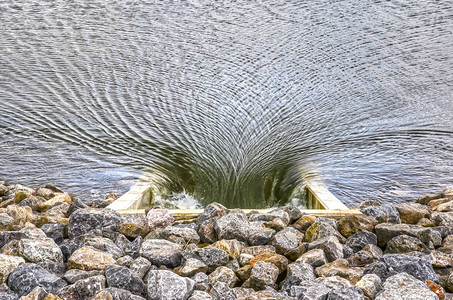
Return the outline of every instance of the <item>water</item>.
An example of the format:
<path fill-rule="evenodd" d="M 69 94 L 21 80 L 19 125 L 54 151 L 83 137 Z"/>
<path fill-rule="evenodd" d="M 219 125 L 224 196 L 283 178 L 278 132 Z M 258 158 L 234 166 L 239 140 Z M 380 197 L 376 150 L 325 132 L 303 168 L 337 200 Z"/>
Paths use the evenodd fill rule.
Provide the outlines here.
<path fill-rule="evenodd" d="M 237 2 L 171 1 L 144 3 L 137 1 L 0 1 L 0 179 L 35 186 L 50 182 L 87 200 L 112 191 L 124 193 L 144 172 L 160 192 L 176 193 L 179 203 L 184 195 L 192 195 L 204 204 L 217 200 L 231 207 L 262 207 L 291 200 L 295 187 L 307 177 L 319 176 L 339 199 L 350 205 L 366 199 L 396 202 L 412 200 L 423 193 L 440 190 L 453 184 L 453 1 L 241 1 Z"/>

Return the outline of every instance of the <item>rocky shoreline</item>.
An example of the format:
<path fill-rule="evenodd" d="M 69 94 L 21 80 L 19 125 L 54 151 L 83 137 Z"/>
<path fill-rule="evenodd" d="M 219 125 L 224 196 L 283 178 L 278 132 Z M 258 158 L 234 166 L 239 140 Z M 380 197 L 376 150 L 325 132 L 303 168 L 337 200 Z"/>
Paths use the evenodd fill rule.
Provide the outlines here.
<path fill-rule="evenodd" d="M 363 201 L 358 207 L 363 215 L 348 215 L 337 220 L 303 214 L 296 207 L 282 207 L 267 213 L 253 212 L 246 214 L 239 209 L 228 209 L 217 203 L 209 204 L 196 221 L 191 223 L 178 221 L 165 209 L 153 208 L 142 214 L 122 215 L 105 207 L 118 197 L 110 194 L 105 200 L 86 203 L 50 185 L 33 189 L 19 185 L 10 185 L 0 180 L 0 300 L 27 299 L 39 300 L 64 299 L 125 299 L 129 300 L 148 299 L 200 300 L 205 299 L 266 299 L 270 300 L 309 299 L 375 299 L 379 300 L 410 299 L 453 299 L 452 255 L 453 251 L 453 189 L 423 196 L 415 202 L 387 205 L 372 201 Z"/>

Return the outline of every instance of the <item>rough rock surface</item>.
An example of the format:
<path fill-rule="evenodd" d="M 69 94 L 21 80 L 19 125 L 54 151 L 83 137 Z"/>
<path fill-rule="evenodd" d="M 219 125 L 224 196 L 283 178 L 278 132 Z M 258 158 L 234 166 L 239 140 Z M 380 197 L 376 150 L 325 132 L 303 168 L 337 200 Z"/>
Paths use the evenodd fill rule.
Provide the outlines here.
<path fill-rule="evenodd" d="M 195 285 L 194 281 L 188 278 L 180 276 L 170 271 L 164 270 L 150 270 L 147 283 L 147 289 L 148 299 L 153 300 L 165 299 L 172 300 L 184 300 L 188 299 L 191 295 L 193 291 Z"/>
<path fill-rule="evenodd" d="M 406 273 L 401 273 L 388 278 L 383 285 L 383 289 L 381 293 L 377 295 L 376 300 L 405 300 L 409 299 L 414 300 L 437 300 L 439 299 L 436 294 L 431 291 L 423 282 Z"/>
<path fill-rule="evenodd" d="M 88 233 L 97 233 L 102 235 L 103 232 L 115 232 L 117 227 L 121 222 L 121 217 L 118 212 L 108 209 L 83 208 L 75 211 L 69 218 L 69 236 L 72 238 L 81 236 Z"/>
<path fill-rule="evenodd" d="M 74 252 L 68 260 L 68 269 L 78 269 L 87 271 L 96 270 L 103 270 L 108 265 L 113 264 L 116 262 L 111 254 L 105 253 L 88 248 L 80 248 Z"/>

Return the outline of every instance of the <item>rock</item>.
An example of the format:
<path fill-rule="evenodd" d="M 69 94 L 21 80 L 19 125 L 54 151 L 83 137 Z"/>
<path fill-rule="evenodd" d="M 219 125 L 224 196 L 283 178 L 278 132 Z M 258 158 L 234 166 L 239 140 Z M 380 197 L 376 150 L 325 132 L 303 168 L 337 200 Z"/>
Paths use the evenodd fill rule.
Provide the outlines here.
<path fill-rule="evenodd" d="M 242 249 L 242 254 L 249 254 L 254 256 L 258 255 L 262 253 L 276 253 L 276 250 L 274 246 L 270 245 L 261 245 L 259 246 L 255 246 L 247 247 Z"/>
<path fill-rule="evenodd" d="M 338 229 L 341 234 L 346 237 L 349 237 L 358 232 L 365 231 L 373 232 L 374 228 L 377 223 L 377 220 L 371 217 L 362 215 L 348 215 L 341 218 L 338 223 Z"/>
<path fill-rule="evenodd" d="M 167 210 L 163 209 L 152 209 L 147 213 L 146 218 L 148 227 L 150 231 L 154 230 L 157 228 L 164 228 L 173 224 L 174 224 L 175 220 L 174 218 Z"/>
<path fill-rule="evenodd" d="M 316 219 L 316 217 L 314 216 L 308 215 L 304 215 L 296 221 L 292 226 L 296 229 L 302 232 L 306 232 L 307 229 L 313 224 Z"/>
<path fill-rule="evenodd" d="M 120 266 L 128 267 L 129 268 L 133 262 L 134 261 L 132 257 L 128 256 L 125 256 L 118 258 L 116 264 Z"/>
<path fill-rule="evenodd" d="M 363 209 L 370 207 L 378 207 L 382 205 L 382 203 L 376 200 L 367 200 L 360 202 L 357 208 L 360 210 Z"/>
<path fill-rule="evenodd" d="M 71 256 L 74 251 L 81 247 L 81 246 L 80 242 L 73 240 L 69 240 L 62 242 L 59 246 L 61 250 L 64 257 L 64 261 L 68 261 L 66 260 Z"/>
<path fill-rule="evenodd" d="M 372 244 L 377 245 L 377 236 L 372 232 L 366 231 L 362 231 L 354 234 L 349 237 L 346 242 L 346 245 L 352 248 L 353 251 L 356 252 L 360 251 L 364 247 L 369 244 Z"/>
<path fill-rule="evenodd" d="M 178 267 L 181 263 L 182 255 L 181 256 L 182 246 L 180 245 L 169 241 L 156 239 L 152 239 L 150 240 L 145 240 L 142 244 L 140 251 L 140 255 L 144 257 L 149 260 L 153 264 L 159 266 L 164 265 L 170 268 Z"/>
<path fill-rule="evenodd" d="M 121 222 L 121 217 L 118 212 L 110 209 L 105 209 L 85 208 L 83 209 L 79 209 L 73 213 L 71 215 L 69 219 L 69 237 L 72 239 L 83 235 L 89 233 L 104 233 L 115 232 L 117 227 Z"/>
<path fill-rule="evenodd" d="M 86 237 L 83 242 L 83 247 L 90 248 L 101 251 L 102 252 L 108 253 L 112 255 L 114 259 L 116 259 L 124 255 L 124 251 L 119 247 L 111 240 L 107 238 L 101 237 Z"/>
<path fill-rule="evenodd" d="M 14 219 L 11 217 L 6 213 L 0 213 L 0 231 L 8 231 L 12 229 L 13 225 Z"/>
<path fill-rule="evenodd" d="M 65 281 L 45 270 L 37 265 L 29 263 L 26 263 L 21 265 L 9 274 L 8 281 L 8 285 L 11 289 L 13 291 L 21 296 L 23 296 L 31 292 L 35 287 L 40 286 L 44 288 L 48 292 L 53 292 L 67 285 Z"/>
<path fill-rule="evenodd" d="M 205 221 L 201 224 L 199 226 L 198 231 L 197 231 L 200 238 L 201 242 L 206 243 L 214 243 L 217 239 L 217 235 L 214 228 L 217 218 L 213 218 Z"/>
<path fill-rule="evenodd" d="M 426 252 L 429 250 L 428 249 L 424 243 L 417 238 L 406 235 L 400 235 L 391 239 L 387 244 L 386 248 L 385 253 L 406 253 L 415 251 L 422 252 Z"/>
<path fill-rule="evenodd" d="M 137 213 L 133 214 L 127 214 L 121 216 L 122 220 L 121 224 L 118 224 L 117 231 L 129 238 L 134 239 L 139 236 L 144 237 L 149 233 L 148 221 L 147 223 L 146 215 L 142 213 Z"/>
<path fill-rule="evenodd" d="M 319 240 L 309 244 L 308 246 L 308 250 L 317 249 L 322 249 L 324 252 L 328 261 L 330 262 L 339 259 L 344 258 L 344 249 L 343 245 L 339 242 L 337 238 L 333 236 L 331 236 L 323 240 Z"/>
<path fill-rule="evenodd" d="M 4 231 L 0 231 L 0 249 L 5 245 L 14 240 L 18 240 L 22 238 L 23 234 L 22 232 L 16 231 L 10 231 L 6 232 Z"/>
<path fill-rule="evenodd" d="M 316 284 L 312 282 L 308 283 L 309 282 L 304 282 L 299 285 L 292 286 L 289 292 L 288 292 L 290 296 L 295 297 L 292 299 L 317 300 L 323 300 L 327 299 L 329 293 L 330 293 L 331 289 L 322 284 Z"/>
<path fill-rule="evenodd" d="M 431 281 L 424 281 L 424 282 L 427 286 L 433 293 L 437 295 L 440 300 L 444 300 L 445 298 L 445 292 L 443 288 L 437 284 Z"/>
<path fill-rule="evenodd" d="M 375 218 L 378 222 L 379 223 L 391 223 L 396 224 L 401 223 L 400 215 L 399 214 L 398 210 L 394 207 L 390 205 L 384 205 L 382 206 L 374 207 L 370 207 L 362 209 L 361 210 L 361 211 L 365 216 L 369 216 Z"/>
<path fill-rule="evenodd" d="M 143 279 L 143 278 L 145 275 L 150 269 L 152 264 L 151 263 L 151 262 L 146 259 L 142 257 L 139 257 L 135 259 L 130 266 L 130 270 L 136 274 L 137 274 L 139 278 Z"/>
<path fill-rule="evenodd" d="M 345 259 L 339 259 L 324 265 L 315 269 L 315 272 L 317 276 L 321 277 L 339 276 L 348 280 L 353 284 L 357 283 L 361 278 L 364 272 L 360 268 L 350 267 L 348 261 Z"/>
<path fill-rule="evenodd" d="M 437 295 L 432 292 L 423 282 L 406 273 L 401 273 L 390 277 L 385 281 L 383 285 L 383 289 L 381 293 L 377 295 L 376 300 L 404 300 L 408 299 L 415 300 L 438 300 Z"/>
<path fill-rule="evenodd" d="M 289 223 L 291 224 L 295 222 L 300 219 L 303 215 L 303 213 L 298 207 L 290 205 L 289 205 L 282 208 L 289 216 L 290 220 Z"/>
<path fill-rule="evenodd" d="M 279 273 L 283 272 L 287 269 L 288 265 L 288 260 L 285 256 L 274 253 L 262 253 L 250 259 L 248 263 L 252 266 L 259 261 L 261 261 L 268 262 L 273 264 L 279 269 Z"/>
<path fill-rule="evenodd" d="M 141 236 L 137 236 L 132 242 L 133 243 L 128 243 L 124 248 L 124 254 L 129 256 L 135 259 L 136 258 L 140 256 L 140 249 L 142 246 L 143 242 L 143 238 Z M 118 241 L 116 244 L 118 245 Z"/>
<path fill-rule="evenodd" d="M 81 209 L 88 208 L 88 206 L 83 202 L 79 199 L 74 199 L 76 200 L 73 200 L 68 209 L 66 215 L 68 217 L 70 217 L 76 210 Z"/>
<path fill-rule="evenodd" d="M 105 269 L 105 276 L 107 283 L 109 287 L 114 287 L 123 289 L 128 290 L 132 293 L 138 295 L 145 295 L 145 287 L 144 283 L 141 278 L 126 267 L 114 266 L 110 266 Z"/>
<path fill-rule="evenodd" d="M 66 234 L 65 233 L 67 226 L 67 225 L 63 223 L 58 223 L 60 224 L 44 224 L 41 228 L 46 235 L 48 237 L 53 239 L 57 244 L 61 244 L 64 240 Z"/>
<path fill-rule="evenodd" d="M 437 275 L 434 271 L 432 266 L 428 259 L 411 256 L 400 254 L 385 254 L 379 261 L 383 262 L 388 268 L 392 268 L 395 272 L 400 273 L 405 272 L 420 280 L 430 280 L 437 283 L 439 282 Z"/>
<path fill-rule="evenodd" d="M 244 243 L 240 242 L 236 240 L 221 240 L 216 242 L 209 246 L 210 247 L 221 249 L 227 252 L 230 258 L 233 259 L 237 259 L 241 253 L 243 248 L 244 248 Z"/>
<path fill-rule="evenodd" d="M 421 241 L 427 245 L 431 242 L 433 246 L 438 247 L 442 245 L 442 234 L 439 232 L 438 228 L 427 228 L 423 230 L 420 230 L 417 235 L 417 236 Z"/>
<path fill-rule="evenodd" d="M 209 283 L 208 276 L 206 273 L 197 273 L 192 277 L 192 281 L 193 279 L 195 283 L 194 289 L 197 290 L 205 291 L 208 290 L 209 286 L 208 281 Z"/>
<path fill-rule="evenodd" d="M 217 248 L 213 248 L 208 247 L 204 248 L 197 248 L 194 252 L 195 258 L 199 259 L 200 260 L 205 264 L 208 266 L 208 272 L 210 272 L 214 271 L 217 267 L 222 266 L 228 263 L 229 259 L 229 256 L 227 252 L 223 250 Z"/>
<path fill-rule="evenodd" d="M 327 300 L 343 300 L 358 299 L 356 300 L 364 299 L 363 295 L 360 289 L 356 288 L 352 287 L 354 288 L 346 288 L 342 289 L 334 290 L 330 292 L 327 298 Z"/>
<path fill-rule="evenodd" d="M 218 282 L 211 288 L 210 293 L 211 297 L 215 300 L 236 300 L 237 298 L 234 291 L 225 283 L 221 282 Z"/>
<path fill-rule="evenodd" d="M 337 276 L 331 276 L 329 277 L 321 277 L 317 278 L 314 282 L 316 284 L 320 284 L 324 285 L 330 289 L 333 290 L 348 288 L 354 287 L 353 286 L 347 279 Z"/>
<path fill-rule="evenodd" d="M 214 202 L 214 203 L 209 204 L 199 216 L 198 220 L 198 224 L 200 225 L 204 223 L 206 221 L 213 218 L 221 217 L 225 215 L 227 210 L 223 205 Z"/>
<path fill-rule="evenodd" d="M 28 206 L 20 207 L 16 205 L 9 205 L 6 209 L 6 213 L 11 217 L 14 219 L 13 224 L 22 227 L 28 222 L 33 223 L 35 223 L 37 217 L 33 213 L 32 209 Z"/>
<path fill-rule="evenodd" d="M 49 294 L 41 287 L 37 287 L 33 289 L 28 295 L 24 296 L 21 297 L 20 300 L 42 300 Z M 4 299 L 1 296 L 0 294 L 0 299 Z"/>
<path fill-rule="evenodd" d="M 427 206 L 416 203 L 399 203 L 394 205 L 393 205 L 398 211 L 400 215 L 401 222 L 407 224 L 417 224 L 420 219 L 425 218 L 430 219 L 431 217 L 431 213 L 428 207 Z"/>
<path fill-rule="evenodd" d="M 311 283 L 315 280 L 316 276 L 314 270 L 312 266 L 308 264 L 299 262 L 295 262 L 288 265 L 287 276 L 285 280 L 282 284 L 282 290 L 287 292 L 291 292 L 292 287 L 300 285 L 306 283 Z"/>
<path fill-rule="evenodd" d="M 360 252 L 355 253 L 346 259 L 348 261 L 350 266 L 356 267 L 360 267 L 365 266 L 372 263 L 376 260 L 370 252 L 363 250 L 358 251 Z"/>
<path fill-rule="evenodd" d="M 239 241 L 246 242 L 250 233 L 250 226 L 247 217 L 243 214 L 237 213 L 225 215 L 216 220 L 214 227 L 216 233 L 219 240 L 224 239 L 235 239 Z"/>
<path fill-rule="evenodd" d="M 198 235 L 196 230 L 189 228 L 185 228 L 170 226 L 168 226 L 160 231 L 159 232 L 160 238 L 168 240 L 173 242 L 177 242 L 181 244 L 182 245 L 186 245 L 190 243 L 199 244 L 200 242 L 200 238 Z"/>
<path fill-rule="evenodd" d="M 275 247 L 277 253 L 286 256 L 288 259 L 295 260 L 302 255 L 306 251 L 305 247 L 303 243 L 304 235 L 297 230 L 291 227 L 288 227 L 275 234 L 270 243 Z"/>
<path fill-rule="evenodd" d="M 42 262 L 38 263 L 39 266 L 53 274 L 59 277 L 63 277 L 66 271 L 66 264 L 64 263 L 58 263 L 50 261 L 44 261 L 46 262 Z"/>
<path fill-rule="evenodd" d="M 193 292 L 191 298 L 190 296 L 189 300 L 210 300 L 214 299 L 206 292 L 202 291 L 197 291 L 197 290 Z"/>
<path fill-rule="evenodd" d="M 116 262 L 112 254 L 105 253 L 88 248 L 83 247 L 78 249 L 69 257 L 68 262 L 68 269 L 79 269 L 88 271 L 95 270 L 103 270 L 108 265 L 113 264 Z"/>
<path fill-rule="evenodd" d="M 38 196 L 42 197 L 47 200 L 48 200 L 58 195 L 51 189 L 43 187 L 40 187 L 36 189 L 35 190 L 33 193 L 34 196 Z"/>
<path fill-rule="evenodd" d="M 268 244 L 274 235 L 276 231 L 273 229 L 262 229 L 261 231 L 255 232 L 249 235 L 248 240 L 248 244 L 252 246 L 260 245 L 264 245 Z"/>
<path fill-rule="evenodd" d="M 43 238 L 41 239 L 21 239 L 18 244 L 18 254 L 28 261 L 30 262 L 39 263 L 37 262 L 51 261 L 59 263 L 63 263 L 63 255 L 60 249 L 53 239 L 47 238 Z"/>
<path fill-rule="evenodd" d="M 180 275 L 186 277 L 190 277 L 200 272 L 207 273 L 208 269 L 207 265 L 200 260 L 195 258 L 189 258 L 187 259 L 186 259 L 182 266 L 179 268 L 175 269 L 175 272 Z"/>
<path fill-rule="evenodd" d="M 229 287 L 234 287 L 237 282 L 238 282 L 238 279 L 235 274 L 232 270 L 226 267 L 222 266 L 220 266 L 208 276 L 209 283 L 212 287 L 216 282 L 222 282 L 226 283 Z"/>
<path fill-rule="evenodd" d="M 288 226 L 290 219 L 289 214 L 285 211 L 281 209 L 276 209 L 278 210 L 273 210 L 272 212 L 266 213 L 255 213 L 250 215 L 249 218 L 250 222 L 257 221 L 270 222 L 276 219 L 280 219 L 280 220 L 284 225 L 284 227 Z"/>
<path fill-rule="evenodd" d="M 67 271 L 66 272 L 63 277 L 68 283 L 72 284 L 80 280 L 95 276 L 101 275 L 104 273 L 100 270 L 86 271 L 76 269 L 72 269 Z"/>
<path fill-rule="evenodd" d="M 62 204 L 62 203 L 71 204 L 72 200 L 70 195 L 68 194 L 63 194 L 52 197 L 51 199 L 37 205 L 36 208 L 37 210 L 42 212 L 46 211 L 55 206 Z"/>
<path fill-rule="evenodd" d="M 136 295 L 134 295 L 130 292 L 126 290 L 112 287 L 109 287 L 100 292 L 93 298 L 90 300 L 125 300 L 123 299 L 130 300 L 146 300 L 146 299 L 140 296 Z"/>
<path fill-rule="evenodd" d="M 245 282 L 250 277 L 251 271 L 253 268 L 253 266 L 251 265 L 246 265 L 236 270 L 236 272 L 235 273 L 240 280 Z"/>
<path fill-rule="evenodd" d="M 305 253 L 300 257 L 298 258 L 296 262 L 306 263 L 312 266 L 313 267 L 318 267 L 323 265 L 327 263 L 327 260 L 324 251 L 321 249 L 312 249 Z"/>
<path fill-rule="evenodd" d="M 434 268 L 447 268 L 452 266 L 451 262 L 451 256 L 441 252 L 437 251 L 431 251 L 429 255 L 429 259 L 431 260 L 431 263 Z"/>
<path fill-rule="evenodd" d="M 355 287 L 359 288 L 365 296 L 366 296 L 371 299 L 374 299 L 376 295 L 382 288 L 382 282 L 380 278 L 375 274 L 365 274 L 355 285 Z"/>
<path fill-rule="evenodd" d="M 89 299 L 94 296 L 106 287 L 105 283 L 106 281 L 105 276 L 99 275 L 87 278 L 76 281 L 73 285 L 67 286 L 57 292 L 58 296 L 64 299 Z"/>
<path fill-rule="evenodd" d="M 148 298 L 151 300 L 167 299 L 168 300 L 184 300 L 188 299 L 191 295 L 193 291 L 195 285 L 194 281 L 188 278 L 182 277 L 170 271 L 162 270 L 158 270 L 156 271 L 152 270 L 148 272 L 150 273 L 147 284 L 147 288 Z"/>
<path fill-rule="evenodd" d="M 382 223 L 375 226 L 375 231 L 377 238 L 378 242 L 378 246 L 383 247 L 387 244 L 388 241 L 397 236 L 402 235 L 417 236 L 419 230 L 426 230 L 422 227 L 417 225 L 397 224 L 387 223 Z"/>
<path fill-rule="evenodd" d="M 428 203 L 428 204 L 432 211 L 441 212 L 450 212 L 452 209 L 452 205 L 453 205 L 452 201 L 453 199 L 449 198 L 441 198 L 439 199 L 433 200 Z"/>
<path fill-rule="evenodd" d="M 319 223 L 315 222 L 307 229 L 305 233 L 304 240 L 305 241 L 310 243 L 319 240 L 323 240 L 329 237 L 337 235 L 336 234 L 336 229 L 332 226 L 326 223 Z"/>
<path fill-rule="evenodd" d="M 266 286 L 270 286 L 274 285 L 277 279 L 279 272 L 278 268 L 272 264 L 267 262 L 262 261 L 258 261 L 253 267 L 251 271 L 250 278 L 248 279 L 249 283 L 248 286 L 256 290 L 263 290 Z"/>
<path fill-rule="evenodd" d="M 21 257 L 13 256 L 2 254 L 0 254 L 0 284 L 4 283 L 8 277 L 9 274 L 15 269 L 19 266 L 25 263 L 25 260 Z"/>
<path fill-rule="evenodd" d="M 443 192 L 437 192 L 439 193 L 428 194 L 423 196 L 419 198 L 418 199 L 416 202 L 423 205 L 426 205 L 432 200 L 443 198 L 444 196 Z"/>

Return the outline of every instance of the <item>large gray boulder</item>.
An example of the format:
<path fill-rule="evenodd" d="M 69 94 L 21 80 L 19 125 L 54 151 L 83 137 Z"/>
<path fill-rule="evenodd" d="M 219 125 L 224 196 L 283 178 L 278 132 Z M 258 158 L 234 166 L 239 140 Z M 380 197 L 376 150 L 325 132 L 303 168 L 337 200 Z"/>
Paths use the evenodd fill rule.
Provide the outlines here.
<path fill-rule="evenodd" d="M 148 298 L 151 300 L 157 300 L 161 299 L 172 300 L 184 300 L 188 299 L 191 295 L 193 291 L 195 284 L 193 280 L 188 278 L 182 277 L 170 271 L 164 270 L 151 270 L 148 275 L 147 288 Z"/>
<path fill-rule="evenodd" d="M 366 231 L 363 231 L 356 233 L 349 237 L 346 242 L 346 245 L 352 248 L 354 252 L 358 252 L 359 251 L 364 247 L 369 244 L 372 244 L 377 245 L 377 235 L 372 232 Z"/>
<path fill-rule="evenodd" d="M 30 292 L 36 287 L 39 286 L 43 287 L 46 291 L 50 292 L 54 292 L 67 285 L 66 281 L 60 278 L 35 264 L 29 263 L 21 265 L 12 272 L 9 275 L 7 282 L 10 289 L 21 296 L 27 295 Z"/>
<path fill-rule="evenodd" d="M 384 206 L 369 207 L 362 209 L 361 210 L 361 211 L 364 215 L 369 216 L 374 218 L 380 223 L 395 223 L 393 224 L 401 223 L 401 219 L 398 210 L 394 207 L 390 205 L 382 205 Z"/>
<path fill-rule="evenodd" d="M 115 232 L 118 226 L 122 221 L 121 217 L 119 213 L 113 210 L 109 209 L 84 208 L 76 210 L 69 218 L 69 237 L 72 239 L 83 235 L 89 233 L 94 233 L 100 235 L 105 232 Z"/>
<path fill-rule="evenodd" d="M 420 280 L 429 280 L 434 282 L 439 283 L 439 279 L 433 268 L 429 259 L 412 256 L 405 255 L 401 254 L 386 254 L 378 260 L 384 263 L 388 268 L 393 270 L 398 273 L 407 273 Z"/>

